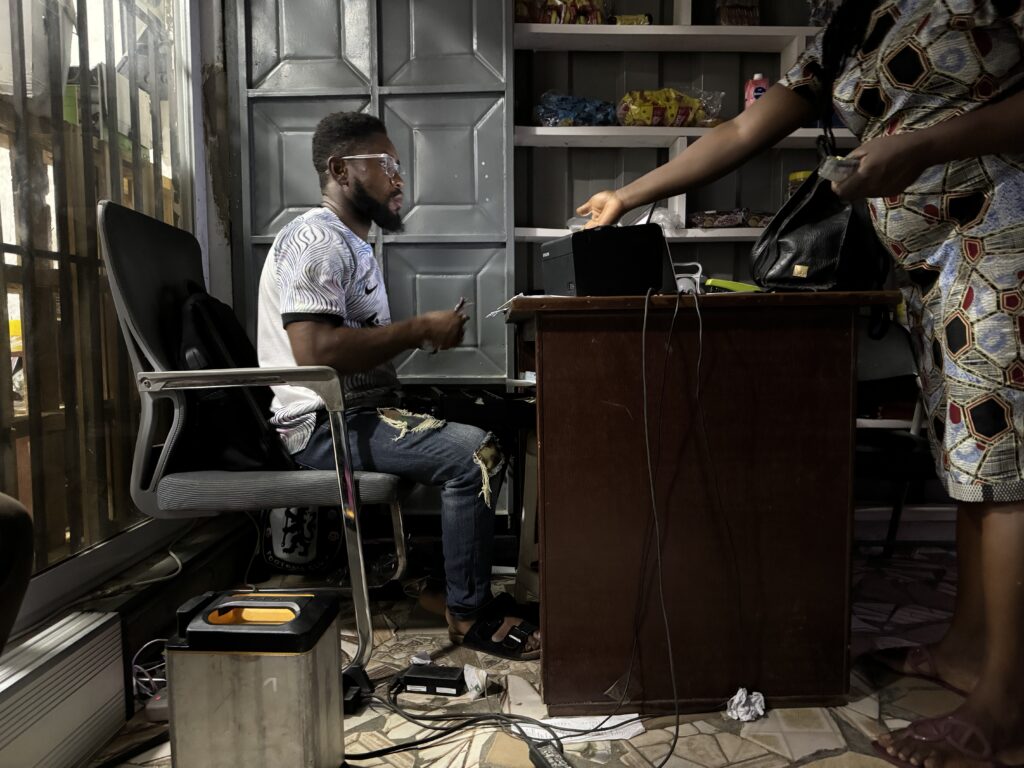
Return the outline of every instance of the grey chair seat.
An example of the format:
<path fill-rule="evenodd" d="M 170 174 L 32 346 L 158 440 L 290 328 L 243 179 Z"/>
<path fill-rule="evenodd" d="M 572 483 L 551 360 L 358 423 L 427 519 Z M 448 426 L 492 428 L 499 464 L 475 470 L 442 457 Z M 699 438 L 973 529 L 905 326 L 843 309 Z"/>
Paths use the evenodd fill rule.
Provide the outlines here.
<path fill-rule="evenodd" d="M 295 471 L 259 471 L 243 472 L 221 471 L 199 471 L 170 474 L 160 480 L 157 490 L 158 501 L 161 509 L 170 512 L 198 514 L 213 512 L 233 512 L 295 506 L 341 506 L 337 472 L 316 470 Z M 354 472 L 359 503 L 391 505 L 398 497 L 399 478 L 394 475 L 371 472 Z"/>

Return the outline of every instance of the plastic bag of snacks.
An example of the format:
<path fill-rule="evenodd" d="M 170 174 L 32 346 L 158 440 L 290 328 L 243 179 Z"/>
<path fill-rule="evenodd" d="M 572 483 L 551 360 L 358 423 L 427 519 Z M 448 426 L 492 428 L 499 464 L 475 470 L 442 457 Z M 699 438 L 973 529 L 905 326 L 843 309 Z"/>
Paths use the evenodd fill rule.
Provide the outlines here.
<path fill-rule="evenodd" d="M 721 112 L 723 100 L 726 94 L 720 91 L 709 91 L 697 90 L 693 92 L 701 102 L 705 117 L 697 122 L 698 126 L 709 127 L 714 126 L 722 122 L 719 116 Z"/>
<path fill-rule="evenodd" d="M 536 23 L 540 21 L 542 8 L 544 4 L 544 0 L 515 0 L 515 22 L 520 23 Z"/>
<path fill-rule="evenodd" d="M 539 22 L 543 23 L 564 24 L 604 24 L 606 20 L 604 0 L 544 0 L 541 7 Z"/>
<path fill-rule="evenodd" d="M 687 225 L 692 228 L 708 229 L 721 228 L 735 228 L 744 226 L 749 211 L 745 209 L 736 209 L 723 211 L 715 210 L 691 212 L 687 218 Z"/>
<path fill-rule="evenodd" d="M 652 15 L 647 12 L 642 14 L 615 15 L 608 17 L 608 23 L 615 25 L 650 25 L 654 24 Z"/>
<path fill-rule="evenodd" d="M 586 126 L 617 125 L 617 120 L 615 105 L 604 101 L 561 94 L 554 91 L 548 91 L 542 95 L 540 104 L 535 108 L 535 117 L 538 125 L 550 127 Z"/>
<path fill-rule="evenodd" d="M 696 91 L 694 95 L 684 94 L 673 88 L 665 88 L 657 90 L 635 91 L 628 92 L 620 101 L 617 111 L 619 124 L 626 126 L 645 126 L 690 127 L 705 123 L 717 117 L 724 93 Z"/>
<path fill-rule="evenodd" d="M 723 25 L 760 25 L 759 0 L 716 0 L 717 22 Z"/>
<path fill-rule="evenodd" d="M 688 227 L 705 229 L 746 227 L 759 228 L 765 227 L 773 219 L 773 214 L 764 212 L 753 212 L 746 208 L 720 211 L 715 210 L 707 211 L 699 211 L 690 213 L 687 218 Z"/>

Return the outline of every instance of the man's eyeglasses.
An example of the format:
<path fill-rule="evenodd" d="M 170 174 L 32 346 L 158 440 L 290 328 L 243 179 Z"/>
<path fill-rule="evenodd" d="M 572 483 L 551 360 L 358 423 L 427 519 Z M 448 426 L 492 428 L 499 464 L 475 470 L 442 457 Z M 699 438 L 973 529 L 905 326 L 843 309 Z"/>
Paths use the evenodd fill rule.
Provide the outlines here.
<path fill-rule="evenodd" d="M 343 156 L 341 160 L 370 159 L 377 159 L 388 178 L 393 180 L 395 176 L 401 174 L 400 164 L 395 158 L 386 153 L 381 153 L 377 154 L 362 154 L 350 156 Z"/>

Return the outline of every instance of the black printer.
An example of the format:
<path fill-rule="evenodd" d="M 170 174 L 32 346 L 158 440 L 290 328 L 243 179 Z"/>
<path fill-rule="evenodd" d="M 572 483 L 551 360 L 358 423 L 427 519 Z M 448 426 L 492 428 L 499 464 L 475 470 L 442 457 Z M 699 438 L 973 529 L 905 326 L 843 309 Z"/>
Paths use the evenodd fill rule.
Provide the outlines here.
<path fill-rule="evenodd" d="M 676 286 L 669 248 L 659 225 L 650 223 L 633 226 L 609 226 L 584 229 L 541 244 L 543 287 L 546 294 L 570 296 L 644 296 L 650 289 L 655 293 L 676 293 Z"/>

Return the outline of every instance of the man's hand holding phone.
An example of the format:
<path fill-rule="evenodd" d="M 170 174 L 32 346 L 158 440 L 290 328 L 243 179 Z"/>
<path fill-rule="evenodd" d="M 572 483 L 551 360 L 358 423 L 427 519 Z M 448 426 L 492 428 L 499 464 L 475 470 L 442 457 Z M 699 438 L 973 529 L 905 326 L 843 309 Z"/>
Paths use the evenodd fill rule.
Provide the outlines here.
<path fill-rule="evenodd" d="M 467 305 L 466 298 L 462 298 L 452 311 L 443 310 L 426 313 L 420 316 L 420 320 L 423 326 L 423 348 L 432 347 L 431 353 L 452 348 L 460 344 L 464 336 L 468 315 L 461 312 Z"/>

